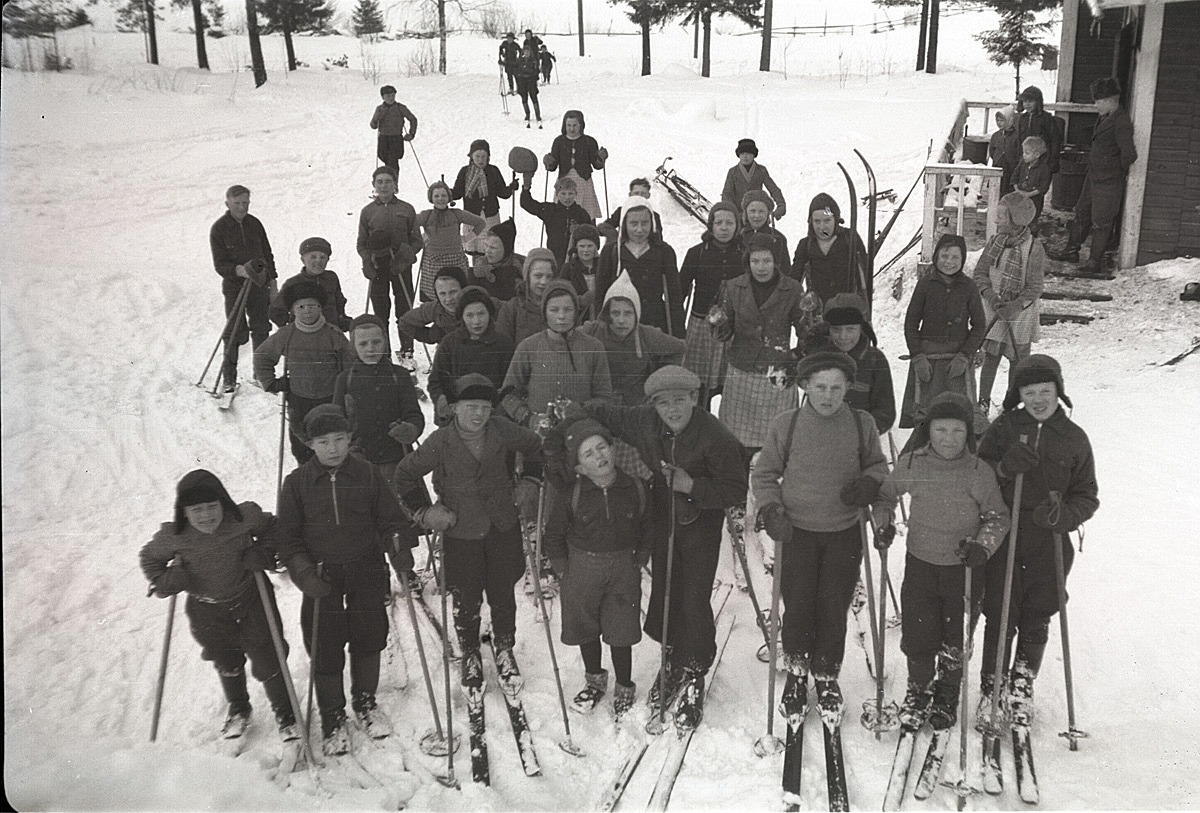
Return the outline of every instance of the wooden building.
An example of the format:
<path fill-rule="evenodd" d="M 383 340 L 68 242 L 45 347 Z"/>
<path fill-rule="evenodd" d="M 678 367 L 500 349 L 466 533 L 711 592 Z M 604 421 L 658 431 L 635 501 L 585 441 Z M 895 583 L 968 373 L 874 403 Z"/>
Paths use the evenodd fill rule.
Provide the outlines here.
<path fill-rule="evenodd" d="M 1127 179 L 1118 264 L 1123 269 L 1183 255 L 1200 256 L 1200 0 L 1064 0 L 1057 102 L 1091 103 L 1090 82 L 1100 77 L 1117 76 L 1123 88 L 1122 102 L 1133 120 L 1138 160 L 1132 165 Z M 1096 118 L 1093 113 L 1068 113 L 1067 142 L 1088 148 Z"/>

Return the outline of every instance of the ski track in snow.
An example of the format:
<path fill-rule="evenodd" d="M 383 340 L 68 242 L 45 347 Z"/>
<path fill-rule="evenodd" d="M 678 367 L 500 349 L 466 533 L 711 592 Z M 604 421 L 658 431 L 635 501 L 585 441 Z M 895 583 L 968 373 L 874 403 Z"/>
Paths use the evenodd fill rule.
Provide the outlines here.
<path fill-rule="evenodd" d="M 608 697 L 590 717 L 571 716 L 572 733 L 588 758 L 579 761 L 555 747 L 564 736 L 553 676 L 531 604 L 519 597 L 518 655 L 526 680 L 524 703 L 544 776 L 524 778 L 498 688 L 487 692 L 491 789 L 471 786 L 465 707 L 453 673 L 459 793 L 433 782 L 446 763 L 423 755 L 415 743 L 432 724 L 406 608 L 398 635 L 405 665 L 385 662 L 379 705 L 395 724 L 394 737 L 377 744 L 354 732 L 358 767 L 274 777 L 280 751 L 267 701 L 251 680 L 255 717 L 245 752 L 230 760 L 217 735 L 225 704 L 178 608 L 158 744 L 146 744 L 167 602 L 146 599 L 136 551 L 171 513 L 174 484 L 185 471 L 202 465 L 220 475 L 236 498 L 274 508 L 279 400 L 247 385 L 228 414 L 193 384 L 220 330 L 219 282 L 211 267 L 206 235 L 231 182 L 252 187 L 252 210 L 267 226 L 282 278 L 296 273 L 298 241 L 319 233 L 334 243 L 333 261 L 354 314 L 367 293 L 353 247 L 358 211 L 368 198 L 375 140 L 365 125 L 378 96 L 357 71 L 273 72 L 268 86 L 252 92 L 248 75 L 224 73 L 239 53 L 233 39 L 209 43 L 216 74 L 140 65 L 141 37 L 66 34 L 67 53 L 89 46 L 95 72 L 51 76 L 5 72 L 0 147 L 0 225 L 6 238 L 0 323 L 2 362 L 6 786 L 10 802 L 23 809 L 560 809 L 593 807 L 645 719 L 644 697 L 658 665 L 653 643 L 634 649 L 639 705 L 619 732 L 610 720 Z M 1175 299 L 1184 282 L 1200 277 L 1200 262 L 1177 259 L 1103 285 L 1117 300 L 1090 308 L 1105 317 L 1093 324 L 1045 327 L 1039 349 L 1064 361 L 1067 389 L 1096 450 L 1102 502 L 1072 576 L 1070 606 L 1079 725 L 1093 735 L 1073 754 L 1056 734 L 1066 726 L 1057 623 L 1041 678 L 1033 743 L 1045 808 L 1183 807 L 1197 804 L 1194 691 L 1197 550 L 1194 544 L 1194 416 L 1200 413 L 1200 356 L 1169 368 L 1148 367 L 1184 349 L 1200 320 Z M 402 98 L 422 121 L 414 145 L 428 179 L 457 173 L 471 137 L 487 136 L 498 166 L 515 143 L 548 150 L 564 108 L 583 107 L 590 132 L 612 151 L 609 201 L 622 201 L 628 178 L 651 174 L 663 157 L 715 201 L 739 136 L 754 136 L 792 211 L 779 225 L 794 249 L 809 197 L 825 188 L 846 202 L 838 159 L 857 176 L 856 145 L 872 160 L 884 188 L 904 194 L 959 98 L 1001 97 L 1012 91 L 1009 74 L 988 64 L 968 35 L 982 24 L 970 15 L 943 20 L 942 75 L 913 77 L 904 70 L 915 33 L 802 39 L 787 55 L 790 78 L 757 75 L 757 38 L 714 38 L 714 80 L 700 80 L 690 59 L 690 35 L 672 30 L 655 39 L 655 76 L 635 79 L 637 38 L 590 39 L 586 61 L 557 48 L 566 82 L 542 89 L 545 131 L 524 131 L 515 99 L 505 119 L 495 97 L 494 42 L 452 39 L 452 76 L 405 78 L 396 73 L 417 43 L 378 45 L 385 81 L 403 80 Z M 745 595 L 729 600 L 739 620 L 671 801 L 676 809 L 777 807 L 782 756 L 758 760 L 751 751 L 765 724 L 766 668 L 753 656 L 761 640 Z M 876 740 L 856 723 L 861 701 L 875 695 L 851 629 L 843 680 L 848 712 L 843 731 L 851 806 L 874 808 L 883 798 L 896 734 Z M 875 328 L 901 382 L 902 318 L 915 273 L 912 257 L 900 264 L 907 296 L 897 304 L 884 293 L 896 271 L 879 280 Z M 309 675 L 298 632 L 299 592 L 280 577 L 275 582 L 301 704 Z M 815 714 L 807 725 L 803 798 L 806 807 L 825 806 L 823 752 Z M 653 197 L 679 257 L 700 236 L 697 224 L 656 186 Z M 905 672 L 897 629 L 887 631 L 887 698 L 901 699 Z M 358 51 L 358 42 L 336 37 L 299 39 L 305 61 Z M 582 683 L 578 654 L 558 644 L 557 611 L 552 624 L 568 699 Z M 404 159 L 400 195 L 423 209 L 425 193 L 415 161 Z M 191 37 L 162 34 L 164 62 L 189 65 Z M 421 622 L 436 695 L 444 700 L 440 654 Z M 894 250 L 920 221 L 915 201 L 886 246 Z M 1013 790 L 998 798 L 975 797 L 972 808 L 999 809 L 1017 804 Z M 538 224 L 518 209 L 519 251 Z M 941 809 L 953 801 L 940 789 L 929 803 L 907 807 Z M 718 576 L 732 581 L 732 556 L 726 546 Z M 891 577 L 899 590 L 903 556 L 891 556 Z M 842 53 L 853 69 L 843 87 L 837 72 Z M 770 601 L 767 580 L 755 579 L 763 607 Z M 1033 73 L 1033 82 L 1053 88 L 1053 76 Z M 268 37 L 268 60 L 278 60 L 278 42 Z M 240 370 L 249 379 L 251 354 L 244 349 Z M 955 744 L 944 775 L 957 771 Z"/>

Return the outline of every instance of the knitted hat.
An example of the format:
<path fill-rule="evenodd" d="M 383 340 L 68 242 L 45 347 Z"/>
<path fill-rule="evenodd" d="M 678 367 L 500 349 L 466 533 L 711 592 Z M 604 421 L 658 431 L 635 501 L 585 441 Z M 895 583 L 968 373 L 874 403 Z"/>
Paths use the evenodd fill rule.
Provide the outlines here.
<path fill-rule="evenodd" d="M 746 192 L 743 196 L 741 203 L 743 213 L 747 210 L 749 205 L 754 202 L 761 202 L 765 204 L 769 214 L 774 211 L 774 202 L 768 194 L 762 190 L 752 190 Z"/>
<path fill-rule="evenodd" d="M 455 380 L 453 390 L 453 403 L 470 400 L 483 400 L 495 405 L 497 397 L 497 391 L 490 379 L 480 373 L 470 373 Z"/>
<path fill-rule="evenodd" d="M 621 214 L 620 230 L 625 230 L 625 221 L 631 210 L 639 208 L 645 208 L 651 213 L 651 233 L 657 232 L 657 225 L 655 217 L 655 210 L 650 200 L 636 195 L 630 195 L 622 204 L 620 208 Z"/>
<path fill-rule="evenodd" d="M 834 369 L 842 371 L 846 377 L 848 382 L 853 383 L 856 378 L 857 367 L 855 361 L 848 355 L 839 351 L 821 350 L 804 356 L 798 363 L 796 373 L 796 380 L 802 388 L 805 382 L 813 375 L 825 370 Z"/>
<path fill-rule="evenodd" d="M 1007 211 L 1013 224 L 1019 227 L 1028 226 L 1037 217 L 1037 211 L 1035 205 L 1031 199 L 1015 191 L 1003 196 L 1000 201 L 1001 207 Z"/>
<path fill-rule="evenodd" d="M 386 85 L 380 88 L 380 92 L 381 96 L 389 94 L 395 94 L 397 91 L 395 87 L 391 85 Z"/>
<path fill-rule="evenodd" d="M 361 327 L 368 327 L 373 326 L 379 328 L 385 339 L 387 338 L 387 332 L 385 324 L 379 317 L 373 314 L 364 314 L 354 318 L 351 322 L 349 332 L 352 338 L 355 330 Z"/>
<path fill-rule="evenodd" d="M 548 284 L 543 294 L 541 302 L 541 310 L 543 321 L 548 322 L 546 311 L 548 304 L 554 297 L 569 296 L 576 310 L 577 320 L 580 313 L 578 297 L 574 287 L 569 281 L 561 279 L 552 279 Z"/>
<path fill-rule="evenodd" d="M 506 258 L 513 253 L 515 245 L 516 227 L 514 220 L 510 217 L 497 225 L 492 227 L 488 230 L 488 234 L 494 235 L 500 238 L 504 246 Z"/>
<path fill-rule="evenodd" d="M 555 181 L 554 188 L 556 192 L 566 189 L 573 191 L 577 191 L 577 184 L 572 178 L 566 177 L 561 177 Z"/>
<path fill-rule="evenodd" d="M 528 285 L 530 271 L 534 262 L 539 261 L 549 261 L 553 272 L 557 275 L 557 263 L 553 254 L 549 249 L 542 247 L 536 247 L 530 249 L 527 254 L 522 269 L 522 277 Z"/>
<path fill-rule="evenodd" d="M 1073 406 L 1071 401 L 1065 393 L 1061 366 L 1054 358 L 1043 354 L 1034 354 L 1020 361 L 1016 367 L 1013 384 L 1006 395 L 1003 404 L 1003 410 L 1007 412 L 1015 409 L 1021 404 L 1020 388 L 1039 383 L 1055 383 L 1058 398 L 1069 407 Z"/>
<path fill-rule="evenodd" d="M 281 293 L 285 307 L 290 312 L 296 302 L 303 299 L 316 299 L 323 309 L 328 306 L 328 298 L 324 289 L 318 282 L 306 280 L 285 287 Z"/>
<path fill-rule="evenodd" d="M 1094 100 L 1098 101 L 1102 99 L 1121 95 L 1121 86 L 1119 80 L 1114 77 L 1107 77 L 1094 80 L 1089 87 Z"/>
<path fill-rule="evenodd" d="M 455 314 L 457 320 L 461 323 L 466 306 L 475 303 L 482 303 L 488 311 L 490 321 L 494 321 L 496 316 L 496 306 L 494 301 L 488 293 L 480 286 L 473 285 L 463 288 Z"/>
<path fill-rule="evenodd" d="M 634 308 L 636 317 L 640 323 L 641 311 L 640 295 L 632 282 L 627 270 L 623 269 L 616 279 L 609 287 L 605 295 L 602 310 L 602 314 L 607 318 L 608 304 L 615 298 L 625 299 L 631 302 Z"/>
<path fill-rule="evenodd" d="M 948 391 L 935 396 L 930 402 L 923 415 L 918 416 L 917 423 L 908 446 L 915 450 L 924 447 L 930 441 L 930 427 L 933 420 L 940 419 L 953 419 L 961 421 L 967 427 L 967 443 L 971 452 L 975 452 L 974 411 L 970 400 L 961 393 Z"/>
<path fill-rule="evenodd" d="M 754 140 L 749 138 L 743 138 L 738 141 L 735 151 L 735 155 L 739 155 L 748 152 L 757 157 L 759 153 L 759 151 Z"/>
<path fill-rule="evenodd" d="M 678 391 L 691 392 L 698 392 L 702 383 L 698 376 L 693 372 L 681 366 L 675 365 L 668 365 L 658 369 L 649 376 L 643 386 L 648 400 L 653 401 L 656 395 L 666 392 Z"/>
<path fill-rule="evenodd" d="M 1016 111 L 1016 107 L 1013 105 L 1009 105 L 997 111 L 997 115 L 1002 116 L 1005 122 L 1006 127 L 1015 123 Z"/>
<path fill-rule="evenodd" d="M 809 205 L 808 212 L 811 222 L 811 214 L 816 211 L 828 211 L 835 219 L 836 223 L 841 223 L 842 220 L 840 208 L 835 199 L 827 193 L 822 192 L 814 196 Z"/>
<path fill-rule="evenodd" d="M 202 469 L 197 469 L 186 474 L 177 485 L 177 495 L 175 506 L 174 530 L 176 534 L 182 533 L 188 525 L 184 509 L 187 507 L 208 502 L 220 502 L 225 512 L 239 522 L 243 520 L 242 514 L 219 479 L 209 471 Z"/>
<path fill-rule="evenodd" d="M 310 237 L 301 242 L 299 249 L 299 254 L 303 255 L 312 251 L 319 251 L 323 252 L 328 256 L 332 254 L 331 244 L 325 239 L 321 237 Z"/>
<path fill-rule="evenodd" d="M 741 225 L 741 213 L 733 203 L 726 201 L 720 201 L 711 205 L 707 218 L 707 226 L 710 233 L 712 231 L 716 213 L 722 211 L 728 212 L 732 213 L 735 219 L 735 228 Z"/>
<path fill-rule="evenodd" d="M 310 410 L 304 418 L 303 423 L 305 436 L 310 440 L 329 434 L 339 432 L 351 433 L 351 427 L 343 409 L 335 404 L 321 404 Z"/>
<path fill-rule="evenodd" d="M 581 240 L 589 240 L 594 243 L 598 248 L 601 244 L 601 236 L 598 228 L 590 223 L 585 223 L 576 225 L 571 228 L 571 249 L 573 250 L 576 244 Z"/>
<path fill-rule="evenodd" d="M 481 149 L 485 151 L 490 159 L 490 146 L 487 140 L 483 139 L 476 139 L 471 142 L 468 154 L 468 158 L 476 151 Z"/>
<path fill-rule="evenodd" d="M 427 190 L 427 199 L 429 203 L 433 203 L 432 195 L 434 190 L 438 188 L 445 190 L 448 200 L 453 200 L 453 194 L 449 185 L 443 180 L 439 179 L 430 184 Z"/>
<path fill-rule="evenodd" d="M 584 418 L 573 423 L 567 430 L 564 440 L 568 460 L 573 464 L 578 462 L 578 450 L 586 440 L 596 436 L 603 437 L 610 445 L 614 442 L 611 432 L 602 424 L 593 418 Z"/>
<path fill-rule="evenodd" d="M 565 127 L 567 119 L 572 118 L 576 118 L 580 124 L 580 131 L 582 134 L 585 130 L 585 121 L 583 113 L 578 110 L 569 110 L 564 113 L 561 126 L 561 131 L 564 136 L 566 135 Z"/>
<path fill-rule="evenodd" d="M 391 176 L 393 180 L 398 180 L 398 171 L 392 167 L 384 165 L 377 168 L 372 174 L 372 181 L 380 175 L 385 174 Z"/>
<path fill-rule="evenodd" d="M 962 264 L 959 269 L 961 272 L 965 267 L 967 252 L 965 239 L 959 235 L 949 233 L 941 235 L 937 243 L 933 254 L 934 266 L 936 271 L 936 261 L 939 253 L 945 248 L 955 246 L 960 249 L 962 257 Z"/>

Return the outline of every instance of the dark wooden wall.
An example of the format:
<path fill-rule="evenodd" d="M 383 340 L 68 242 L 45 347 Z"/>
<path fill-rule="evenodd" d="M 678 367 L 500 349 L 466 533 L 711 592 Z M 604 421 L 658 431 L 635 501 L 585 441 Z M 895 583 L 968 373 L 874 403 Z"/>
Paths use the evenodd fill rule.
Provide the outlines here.
<path fill-rule="evenodd" d="M 1108 11 L 1100 17 L 1094 17 L 1086 0 L 1065 0 L 1079 3 L 1078 24 L 1075 42 L 1074 74 L 1072 78 L 1071 102 L 1089 104 L 1093 102 L 1090 90 L 1091 82 L 1096 79 L 1112 76 L 1116 65 L 1117 45 L 1126 17 L 1124 9 Z M 1090 145 L 1096 118 L 1093 114 L 1072 114 L 1069 118 L 1065 142 L 1086 148 Z"/>

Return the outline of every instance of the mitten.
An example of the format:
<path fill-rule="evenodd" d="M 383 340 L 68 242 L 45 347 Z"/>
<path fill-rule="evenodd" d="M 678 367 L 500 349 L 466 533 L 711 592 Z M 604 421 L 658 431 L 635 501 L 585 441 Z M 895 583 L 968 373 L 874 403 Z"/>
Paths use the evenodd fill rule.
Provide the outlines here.
<path fill-rule="evenodd" d="M 420 436 L 420 430 L 414 425 L 408 422 L 402 421 L 395 421 L 391 423 L 388 431 L 388 435 L 399 444 L 406 446 L 417 441 Z"/>
<path fill-rule="evenodd" d="M 605 147 L 600 147 L 597 154 L 599 158 L 602 165 L 608 160 L 609 154 Z"/>
<path fill-rule="evenodd" d="M 986 547 L 970 538 L 966 538 L 959 543 L 956 552 L 962 562 L 968 567 L 976 567 L 984 565 L 987 561 L 988 557 L 988 552 Z"/>
<path fill-rule="evenodd" d="M 416 253 L 412 246 L 404 243 L 394 249 L 394 257 L 399 260 L 403 265 L 413 265 L 416 261 Z"/>
<path fill-rule="evenodd" d="M 435 409 L 435 415 L 438 420 L 449 420 L 453 418 L 453 412 L 445 395 L 439 395 L 436 402 Z"/>
<path fill-rule="evenodd" d="M 457 519 L 453 511 L 441 503 L 419 510 L 415 516 L 417 522 L 427 529 L 439 532 L 444 532 L 453 526 Z"/>
<path fill-rule="evenodd" d="M 415 564 L 411 548 L 403 545 L 399 545 L 394 547 L 391 558 L 393 569 L 399 573 L 404 573 L 413 570 Z"/>
<path fill-rule="evenodd" d="M 840 490 L 840 498 L 844 505 L 862 508 L 870 506 L 877 496 L 881 482 L 869 476 L 863 475 L 847 484 Z"/>
<path fill-rule="evenodd" d="M 322 574 L 318 573 L 317 567 L 306 556 L 294 557 L 288 568 L 292 580 L 305 596 L 316 598 L 328 596 L 332 591 L 332 587 Z"/>
<path fill-rule="evenodd" d="M 918 381 L 922 383 L 928 383 L 932 377 L 932 366 L 928 359 L 923 355 L 917 355 L 912 358 L 912 364 L 915 375 Z"/>
<path fill-rule="evenodd" d="M 542 161 L 543 165 L 547 171 L 552 171 L 555 165 L 553 154 L 548 153 L 544 155 Z"/>
<path fill-rule="evenodd" d="M 783 506 L 779 503 L 771 503 L 758 510 L 757 525 L 767 532 L 768 536 L 774 541 L 785 543 L 791 540 L 793 533 L 793 526 Z M 772 560 L 774 558 L 772 549 Z"/>
<path fill-rule="evenodd" d="M 779 220 L 784 218 L 786 213 L 786 204 L 783 202 L 779 202 L 773 213 L 775 219 Z"/>
<path fill-rule="evenodd" d="M 962 353 L 957 353 L 950 361 L 948 369 L 948 374 L 950 378 L 962 377 L 967 370 L 969 362 L 966 356 Z"/>
<path fill-rule="evenodd" d="M 874 544 L 877 549 L 882 551 L 888 549 L 893 542 L 896 535 L 896 529 L 894 525 L 890 525 L 876 527 L 874 537 Z"/>
<path fill-rule="evenodd" d="M 265 391 L 274 394 L 290 392 L 290 382 L 287 376 L 275 379 L 264 387 Z"/>
<path fill-rule="evenodd" d="M 1016 443 L 1005 453 L 1000 462 L 1000 469 L 1005 476 L 1013 476 L 1030 471 L 1039 465 L 1040 457 L 1035 449 L 1023 443 Z"/>
<path fill-rule="evenodd" d="M 644 546 L 638 548 L 635 552 L 635 561 L 639 568 L 642 569 L 647 568 L 651 559 L 652 551 L 649 546 Z"/>
<path fill-rule="evenodd" d="M 1057 492 L 1051 492 L 1051 497 L 1043 502 L 1034 510 L 1033 521 L 1039 526 L 1061 534 L 1073 530 L 1078 526 L 1077 515 L 1075 511 L 1063 503 Z"/>
<path fill-rule="evenodd" d="M 509 186 L 510 191 L 514 192 L 518 190 L 520 184 L 517 178 L 514 177 Z"/>
<path fill-rule="evenodd" d="M 191 587 L 191 578 L 185 567 L 179 565 L 169 567 L 152 583 L 153 593 L 160 598 L 165 598 L 187 590 Z"/>
<path fill-rule="evenodd" d="M 273 553 L 260 545 L 250 545 L 243 552 L 241 561 L 245 570 L 256 571 L 274 570 L 276 566 L 276 559 Z"/>
<path fill-rule="evenodd" d="M 998 315 L 1006 321 L 1010 321 L 1019 316 L 1023 309 L 1022 303 L 1018 300 L 1013 301 L 1002 305 L 998 308 Z"/>

